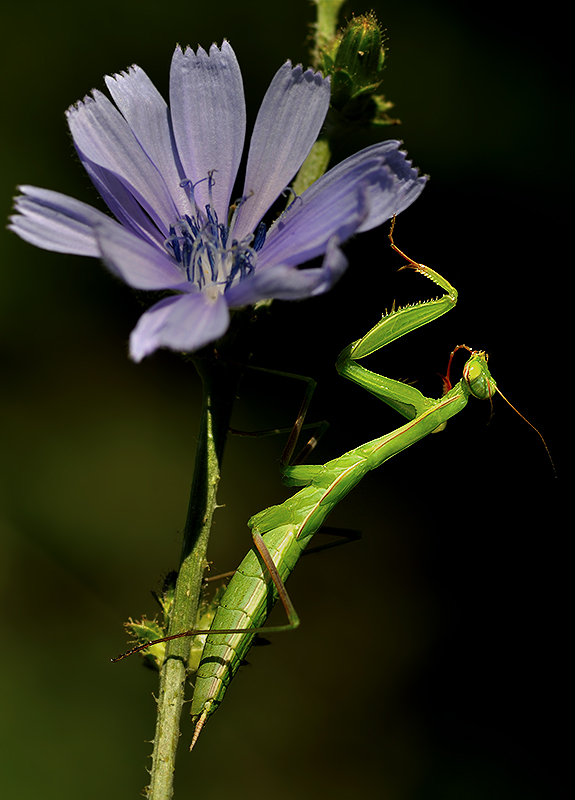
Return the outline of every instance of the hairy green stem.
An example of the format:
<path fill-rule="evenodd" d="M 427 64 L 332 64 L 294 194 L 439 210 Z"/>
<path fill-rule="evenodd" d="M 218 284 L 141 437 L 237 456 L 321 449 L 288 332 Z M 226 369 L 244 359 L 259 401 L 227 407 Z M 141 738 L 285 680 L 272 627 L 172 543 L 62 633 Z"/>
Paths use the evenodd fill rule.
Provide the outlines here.
<path fill-rule="evenodd" d="M 317 8 L 317 21 L 314 25 L 314 34 L 315 46 L 312 54 L 316 67 L 319 62 L 319 51 L 331 43 L 337 32 L 338 18 L 339 12 L 345 0 L 313 0 Z"/>
<path fill-rule="evenodd" d="M 229 421 L 240 375 L 238 365 L 219 359 L 211 354 L 204 358 L 196 358 L 195 362 L 203 381 L 203 404 L 190 499 L 183 539 L 181 560 L 169 630 L 170 634 L 193 628 L 195 624 L 206 562 L 206 555 L 213 514 L 217 506 L 216 495 Z M 168 800 L 172 798 L 177 745 L 180 736 L 179 725 L 185 694 L 191 638 L 185 637 L 168 642 L 165 662 L 161 671 L 156 728 L 152 758 L 151 780 L 146 792 L 149 800 Z"/>

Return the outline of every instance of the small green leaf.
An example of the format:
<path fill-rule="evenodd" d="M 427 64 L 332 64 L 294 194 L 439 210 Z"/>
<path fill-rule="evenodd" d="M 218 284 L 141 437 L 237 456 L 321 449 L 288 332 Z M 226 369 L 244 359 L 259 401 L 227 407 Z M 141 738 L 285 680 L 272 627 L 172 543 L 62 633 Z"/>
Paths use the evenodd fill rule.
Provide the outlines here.
<path fill-rule="evenodd" d="M 144 644 L 150 641 L 164 637 L 167 632 L 157 619 L 149 620 L 145 617 L 138 621 L 134 621 L 131 619 L 124 625 L 127 631 L 133 638 L 132 642 L 135 646 Z M 158 643 L 144 650 L 140 653 L 150 667 L 159 670 L 163 662 L 165 655 L 165 643 Z"/>

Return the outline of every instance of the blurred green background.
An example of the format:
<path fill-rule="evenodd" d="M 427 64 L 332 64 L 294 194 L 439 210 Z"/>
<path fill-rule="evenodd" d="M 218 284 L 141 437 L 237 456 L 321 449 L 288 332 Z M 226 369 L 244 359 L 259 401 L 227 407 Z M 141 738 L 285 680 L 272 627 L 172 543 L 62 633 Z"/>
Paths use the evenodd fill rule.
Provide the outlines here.
<path fill-rule="evenodd" d="M 496 398 L 494 419 L 482 404 L 366 479 L 333 516 L 331 524 L 362 530 L 362 541 L 304 560 L 289 584 L 303 626 L 253 653 L 190 757 L 186 752 L 192 728 L 185 719 L 175 797 L 298 798 L 366 796 L 403 800 L 563 797 L 567 571 L 559 505 L 566 474 L 565 431 L 568 410 L 559 363 L 565 349 L 569 259 L 566 163 L 567 82 L 561 24 L 552 7 L 516 15 L 516 5 L 445 2 L 347 4 L 347 13 L 374 10 L 389 33 L 386 92 L 403 124 L 388 133 L 403 140 L 415 164 L 433 177 L 423 195 L 398 221 L 396 243 L 412 257 L 438 269 L 461 291 L 458 310 L 379 353 L 370 366 L 437 395 L 450 350 L 461 341 L 490 352 L 492 371 L 506 395 L 544 434 L 558 467 L 557 482 L 536 434 Z M 177 563 L 194 453 L 200 388 L 191 366 L 165 351 L 136 366 L 127 359 L 127 338 L 141 311 L 130 290 L 112 279 L 96 261 L 38 251 L 6 231 L 2 233 L 1 398 L 2 454 L 0 568 L 3 625 L 1 758 L 3 796 L 13 798 L 136 798 L 144 785 L 154 721 L 156 678 L 135 659 L 112 666 L 108 658 L 125 649 L 122 620 L 155 610 L 149 591 Z M 2 207 L 6 217 L 18 182 L 48 187 L 95 204 L 99 202 L 74 153 L 62 112 L 110 74 L 138 62 L 167 98 L 169 65 L 174 45 L 231 41 L 242 67 L 251 124 L 270 79 L 286 58 L 307 63 L 306 38 L 314 9 L 304 0 L 276 4 L 254 1 L 178 5 L 56 2 L 31 1 L 2 11 Z M 429 298 L 429 284 L 402 271 L 381 228 L 347 244 L 350 270 L 331 295 L 301 304 L 275 304 L 253 363 L 313 375 L 320 382 L 310 416 L 332 423 L 316 455 L 321 462 L 396 426 L 401 420 L 367 394 L 336 377 L 332 365 L 339 350 L 368 329 L 391 304 Z M 282 442 L 234 439 L 228 447 L 210 556 L 217 572 L 234 568 L 251 543 L 245 519 L 286 495 L 275 467 Z M 245 376 L 234 425 L 251 429 L 291 423 L 299 403 L 299 388 L 266 376 Z"/>

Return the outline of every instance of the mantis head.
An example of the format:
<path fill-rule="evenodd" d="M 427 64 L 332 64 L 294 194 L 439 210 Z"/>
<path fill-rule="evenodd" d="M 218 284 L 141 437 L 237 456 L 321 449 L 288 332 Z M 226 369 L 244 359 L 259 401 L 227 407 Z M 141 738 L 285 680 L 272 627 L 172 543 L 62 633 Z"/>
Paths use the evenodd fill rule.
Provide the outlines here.
<path fill-rule="evenodd" d="M 491 399 L 497 391 L 497 386 L 495 381 L 492 377 L 487 366 L 487 354 L 483 351 L 472 351 L 472 355 L 466 363 L 463 370 L 463 379 L 472 395 L 479 399 Z"/>

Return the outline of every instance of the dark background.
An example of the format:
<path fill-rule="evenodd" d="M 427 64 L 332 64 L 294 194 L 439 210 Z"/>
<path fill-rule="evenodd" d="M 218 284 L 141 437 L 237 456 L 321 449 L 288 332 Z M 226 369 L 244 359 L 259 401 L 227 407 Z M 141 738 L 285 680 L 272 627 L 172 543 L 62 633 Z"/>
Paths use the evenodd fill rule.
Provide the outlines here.
<path fill-rule="evenodd" d="M 416 382 L 424 393 L 438 395 L 449 352 L 459 342 L 490 351 L 492 372 L 507 396 L 544 435 L 557 466 L 557 481 L 538 437 L 497 397 L 490 425 L 488 404 L 475 403 L 445 429 L 369 476 L 333 515 L 332 525 L 362 529 L 362 541 L 302 561 L 289 586 L 303 626 L 253 652 L 190 758 L 185 751 L 192 727 L 184 720 L 176 796 L 263 798 L 377 796 L 392 800 L 551 798 L 565 796 L 566 650 L 567 546 L 560 501 L 568 476 L 569 389 L 560 366 L 571 345 L 565 322 L 572 282 L 567 203 L 567 81 L 562 22 L 549 4 L 539 14 L 501 3 L 475 6 L 446 1 L 347 6 L 359 14 L 372 6 L 388 32 L 390 48 L 385 90 L 403 124 L 388 135 L 402 138 L 415 164 L 433 177 L 422 196 L 398 221 L 395 241 L 412 257 L 441 271 L 461 292 L 457 310 L 376 355 L 370 368 Z M 137 798 L 153 734 L 155 677 L 134 660 L 111 666 L 108 659 L 126 647 L 121 621 L 155 609 L 148 590 L 177 562 L 191 473 L 199 402 L 199 382 L 176 354 L 161 351 L 138 366 L 127 359 L 127 338 L 142 310 L 129 291 L 92 260 L 43 252 L 2 233 L 1 344 L 3 468 L 0 555 L 3 630 L 1 755 L 4 792 L 8 798 Z M 138 62 L 167 97 L 169 64 L 175 43 L 205 46 L 229 37 L 241 63 L 251 124 L 270 79 L 286 58 L 306 63 L 306 32 L 314 11 L 304 0 L 274 6 L 253 0 L 172 6 L 156 3 L 79 5 L 30 1 L 3 12 L 2 199 L 6 216 L 16 183 L 43 185 L 97 205 L 96 194 L 74 155 L 62 112 L 110 74 Z M 386 306 L 430 297 L 430 284 L 404 271 L 388 247 L 386 226 L 348 243 L 349 271 L 331 295 L 300 304 L 275 303 L 253 363 L 315 376 L 320 381 L 310 416 L 332 423 L 316 454 L 319 463 L 395 427 L 401 420 L 374 398 L 336 377 L 332 365 L 339 350 L 374 324 Z M 275 468 L 281 441 L 234 439 L 229 444 L 210 556 L 217 572 L 234 568 L 250 545 L 247 517 L 286 496 Z M 300 387 L 265 376 L 247 375 L 234 423 L 251 429 L 292 422 Z"/>

